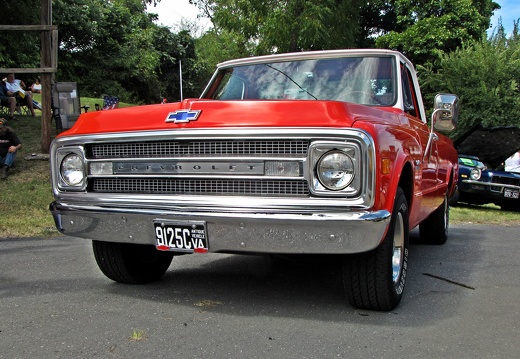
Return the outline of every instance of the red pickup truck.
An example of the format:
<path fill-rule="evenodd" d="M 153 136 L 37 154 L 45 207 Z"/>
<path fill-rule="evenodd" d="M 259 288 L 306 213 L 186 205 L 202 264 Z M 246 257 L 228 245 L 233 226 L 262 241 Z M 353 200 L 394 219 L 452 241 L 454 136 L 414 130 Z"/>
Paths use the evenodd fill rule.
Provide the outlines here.
<path fill-rule="evenodd" d="M 345 290 L 349 302 L 356 307 L 377 310 L 390 310 L 400 303 L 408 271 L 409 231 L 419 225 L 421 238 L 430 243 L 443 244 L 448 236 L 449 199 L 455 190 L 458 178 L 457 153 L 450 140 L 437 132 L 453 130 L 457 120 L 458 100 L 455 95 L 437 94 L 429 127 L 415 70 L 411 62 L 398 52 L 386 50 L 333 50 L 282 54 L 233 60 L 220 64 L 200 98 L 173 103 L 91 112 L 82 115 L 72 129 L 60 134 L 51 145 L 51 166 L 54 201 L 50 206 L 58 230 L 67 235 L 91 239 L 96 260 L 102 272 L 112 280 L 124 283 L 146 283 L 159 280 L 167 270 L 174 256 L 179 254 L 213 252 L 225 253 L 341 255 Z"/>

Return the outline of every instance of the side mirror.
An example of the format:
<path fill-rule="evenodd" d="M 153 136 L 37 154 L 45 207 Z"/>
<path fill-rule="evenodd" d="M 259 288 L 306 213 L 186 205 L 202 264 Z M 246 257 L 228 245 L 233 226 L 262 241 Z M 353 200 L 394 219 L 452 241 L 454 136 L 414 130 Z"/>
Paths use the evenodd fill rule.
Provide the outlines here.
<path fill-rule="evenodd" d="M 436 131 L 446 132 L 453 131 L 456 127 L 458 119 L 459 105 L 459 100 L 457 96 L 452 94 L 437 94 L 434 100 L 434 111 L 432 115 L 432 126 Z"/>

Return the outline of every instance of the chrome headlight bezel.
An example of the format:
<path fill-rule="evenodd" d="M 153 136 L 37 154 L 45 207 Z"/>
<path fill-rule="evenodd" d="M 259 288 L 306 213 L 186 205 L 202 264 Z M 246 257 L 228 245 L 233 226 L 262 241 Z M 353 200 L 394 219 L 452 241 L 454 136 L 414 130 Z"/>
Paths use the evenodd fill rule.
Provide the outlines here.
<path fill-rule="evenodd" d="M 469 177 L 471 178 L 469 179 L 476 181 L 480 179 L 482 174 L 482 170 L 480 168 L 476 167 L 475 167 L 471 169 Z"/>
<path fill-rule="evenodd" d="M 355 197 L 359 195 L 362 189 L 364 172 L 361 161 L 362 155 L 362 151 L 360 145 L 355 142 L 317 141 L 312 143 L 309 149 L 309 157 L 310 189 L 312 194 L 321 196 L 344 197 Z M 338 158 L 346 159 L 351 165 L 347 175 L 349 177 L 343 184 L 336 188 L 328 183 L 321 172 L 320 167 L 326 159 L 331 159 L 327 156 L 339 156 Z"/>
<path fill-rule="evenodd" d="M 82 191 L 86 190 L 87 180 L 86 162 L 84 152 L 82 147 L 69 147 L 58 149 L 56 153 L 56 166 L 55 170 L 58 175 L 57 180 L 58 189 L 62 191 Z"/>

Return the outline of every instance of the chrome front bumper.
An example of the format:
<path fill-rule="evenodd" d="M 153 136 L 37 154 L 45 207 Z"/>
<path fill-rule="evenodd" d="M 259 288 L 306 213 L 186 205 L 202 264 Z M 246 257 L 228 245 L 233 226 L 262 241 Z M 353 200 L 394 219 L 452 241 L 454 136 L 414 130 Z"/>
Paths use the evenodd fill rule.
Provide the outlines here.
<path fill-rule="evenodd" d="M 52 202 L 50 208 L 58 230 L 66 235 L 104 241 L 155 245 L 154 220 L 177 221 L 205 221 L 210 252 L 245 253 L 324 254 L 341 254 L 365 252 L 373 249 L 379 245 L 386 232 L 390 219 L 390 213 L 384 210 L 375 212 L 363 211 L 335 213 L 296 214 L 258 213 L 187 212 L 144 209 L 124 209 L 93 206 L 83 206 L 69 205 Z"/>
<path fill-rule="evenodd" d="M 502 193 L 503 189 L 520 190 L 520 186 L 513 185 L 493 182 L 487 182 L 472 180 L 463 180 L 462 182 L 465 184 L 470 185 L 474 185 L 481 186 L 484 188 L 489 188 L 492 192 Z M 499 189 L 500 190 L 494 190 L 490 188 L 495 187 Z"/>

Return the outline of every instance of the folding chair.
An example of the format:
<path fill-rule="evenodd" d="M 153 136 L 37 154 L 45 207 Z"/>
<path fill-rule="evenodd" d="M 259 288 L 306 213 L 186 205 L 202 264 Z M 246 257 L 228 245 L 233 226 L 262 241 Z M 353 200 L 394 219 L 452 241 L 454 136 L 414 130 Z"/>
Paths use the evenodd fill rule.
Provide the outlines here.
<path fill-rule="evenodd" d="M 8 116 L 9 114 L 9 106 L 7 105 L 2 104 L 0 100 L 0 115 L 5 116 L 3 115 Z"/>
<path fill-rule="evenodd" d="M 31 116 L 31 113 L 28 107 L 25 103 L 21 103 L 17 102 L 17 109 L 19 109 L 19 114 L 25 116 Z"/>
<path fill-rule="evenodd" d="M 15 111 L 19 113 L 21 115 L 27 116 L 31 116 L 30 110 L 29 109 L 26 104 L 19 104 L 17 101 L 16 109 Z M 9 106 L 1 104 L 0 105 L 0 114 L 3 115 L 9 115 Z M 33 106 L 36 110 L 37 109 L 41 110 L 41 104 L 33 100 Z"/>
<path fill-rule="evenodd" d="M 10 106 L 9 101 L 5 101 L 5 102 L 0 101 L 0 117 L 5 117 L 7 118 L 10 114 Z M 15 110 L 16 112 L 16 107 Z"/>
<path fill-rule="evenodd" d="M 9 114 L 9 109 L 8 107 L 1 104 L 0 105 L 0 114 L 3 118 L 3 116 L 8 116 Z"/>
<path fill-rule="evenodd" d="M 58 82 L 53 84 L 52 93 L 52 101 L 51 108 L 53 112 L 52 117 L 56 123 L 56 128 L 58 132 L 69 129 L 74 125 L 81 113 L 82 107 L 87 113 L 89 106 L 80 107 L 80 99 L 76 82 Z"/>
<path fill-rule="evenodd" d="M 118 107 L 119 101 L 118 97 L 114 96 L 105 96 L 107 95 L 103 96 L 103 107 L 101 108 L 99 104 L 95 104 L 95 108 L 97 111 L 102 110 L 109 110 L 114 109 Z"/>
<path fill-rule="evenodd" d="M 28 116 L 32 115 L 31 114 L 29 109 L 26 104 L 19 103 L 18 98 L 17 96 L 16 112 L 20 115 Z M 7 114 L 9 113 L 9 109 L 7 106 L 1 105 L 0 106 L 0 114 Z M 3 80 L 1 85 L 5 87 L 5 83 Z"/>
<path fill-rule="evenodd" d="M 22 104 L 21 104 L 17 102 L 17 111 L 19 111 L 20 115 L 27 116 L 31 116 L 31 113 L 29 108 L 26 103 Z M 34 100 L 32 100 L 34 109 L 42 110 L 41 104 L 38 102 Z"/>

